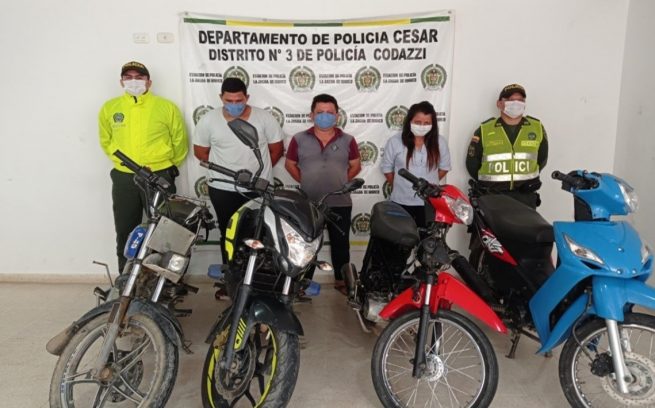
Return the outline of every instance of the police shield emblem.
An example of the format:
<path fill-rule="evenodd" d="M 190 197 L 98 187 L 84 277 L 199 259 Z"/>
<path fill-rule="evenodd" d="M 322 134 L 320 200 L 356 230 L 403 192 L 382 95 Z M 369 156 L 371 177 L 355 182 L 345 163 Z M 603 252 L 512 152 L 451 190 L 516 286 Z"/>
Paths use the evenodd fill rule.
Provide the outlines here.
<path fill-rule="evenodd" d="M 404 106 L 398 105 L 393 107 L 388 110 L 385 117 L 387 126 L 390 130 L 402 130 L 404 120 L 408 112 L 408 108 Z"/>
<path fill-rule="evenodd" d="M 438 90 L 443 89 L 446 81 L 447 77 L 445 69 L 441 66 L 437 64 L 431 64 L 424 68 L 421 74 L 421 79 L 424 89 L 429 90 Z"/>
<path fill-rule="evenodd" d="M 313 71 L 309 68 L 305 66 L 297 66 L 290 71 L 289 78 L 289 82 L 291 87 L 293 91 L 298 92 L 308 92 L 312 90 L 315 84 L 315 75 Z"/>
<path fill-rule="evenodd" d="M 249 80 L 249 75 L 245 69 L 241 67 L 237 66 L 232 66 L 225 71 L 222 78 L 237 78 L 244 82 L 244 83 L 248 88 L 250 79 Z"/>
<path fill-rule="evenodd" d="M 381 80 L 381 75 L 379 71 L 375 67 L 369 66 L 365 66 L 358 70 L 355 76 L 355 83 L 358 90 L 362 92 L 372 92 L 377 90 L 380 84 Z"/>

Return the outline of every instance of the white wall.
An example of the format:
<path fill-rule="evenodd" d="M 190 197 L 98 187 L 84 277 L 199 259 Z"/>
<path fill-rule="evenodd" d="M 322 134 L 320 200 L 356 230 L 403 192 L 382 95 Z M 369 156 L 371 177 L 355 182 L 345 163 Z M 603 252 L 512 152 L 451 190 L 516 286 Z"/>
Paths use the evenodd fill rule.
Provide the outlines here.
<path fill-rule="evenodd" d="M 651 23 L 655 13 L 655 2 L 648 0 L 632 0 L 630 4 L 625 42 L 625 51 L 618 121 L 615 168 L 615 173 L 627 181 L 636 189 L 640 199 L 640 209 L 632 218 L 643 239 L 653 247 L 655 243 L 655 192 L 653 180 L 655 173 L 655 130 L 652 123 L 655 118 L 655 55 L 652 50 L 655 45 L 655 26 Z"/>
<path fill-rule="evenodd" d="M 453 79 L 452 126 L 448 136 L 455 165 L 448 182 L 465 187 L 464 157 L 469 138 L 479 122 L 497 113 L 494 105 L 499 89 L 507 83 L 520 82 L 527 88 L 529 113 L 542 119 L 550 137 L 551 154 L 547 172 L 581 167 L 609 172 L 614 166 L 614 150 L 628 2 L 619 0 L 531 0 L 370 1 L 334 0 L 323 3 L 300 1 L 273 2 L 262 0 L 227 2 L 180 0 L 172 3 L 153 0 L 111 2 L 24 0 L 3 5 L 0 15 L 1 82 L 0 221 L 1 274 L 88 274 L 101 272 L 89 266 L 91 258 L 115 262 L 108 159 L 102 153 L 97 143 L 96 114 L 103 101 L 121 92 L 118 85 L 120 64 L 132 59 L 144 62 L 151 70 L 154 92 L 181 104 L 182 86 L 177 38 L 179 13 L 185 10 L 234 16 L 317 20 L 370 17 L 453 9 L 456 15 L 455 57 Z M 543 211 L 550 220 L 571 216 L 571 199 L 546 178 Z M 174 44 L 160 44 L 153 41 L 156 32 L 172 32 L 177 35 Z M 132 33 L 149 32 L 150 44 L 133 44 Z M 461 228 L 454 245 L 463 250 Z"/>

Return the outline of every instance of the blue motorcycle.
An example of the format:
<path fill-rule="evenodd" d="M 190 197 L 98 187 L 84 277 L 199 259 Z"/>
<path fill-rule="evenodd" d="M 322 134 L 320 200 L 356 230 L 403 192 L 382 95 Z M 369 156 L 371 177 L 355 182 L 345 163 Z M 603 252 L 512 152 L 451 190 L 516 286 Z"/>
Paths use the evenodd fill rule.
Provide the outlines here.
<path fill-rule="evenodd" d="M 633 311 L 635 306 L 655 310 L 655 289 L 645 283 L 652 271 L 653 253 L 641 240 L 637 232 L 627 221 L 611 220 L 612 216 L 628 214 L 637 210 L 637 197 L 631 186 L 616 176 L 577 170 L 566 174 L 556 171 L 551 176 L 562 183 L 562 188 L 574 195 L 575 222 L 555 222 L 552 226 L 535 210 L 508 196 L 484 189 L 474 182 L 469 194 L 475 211 L 469 267 L 457 269 L 465 282 L 496 310 L 512 333 L 512 345 L 508 356 L 513 359 L 521 334 L 542 343 L 538 353 L 548 353 L 560 344 L 565 343 L 559 360 L 559 376 L 561 385 L 568 402 L 575 407 L 620 406 L 655 406 L 655 317 Z M 557 248 L 557 265 L 550 260 L 554 242 Z"/>

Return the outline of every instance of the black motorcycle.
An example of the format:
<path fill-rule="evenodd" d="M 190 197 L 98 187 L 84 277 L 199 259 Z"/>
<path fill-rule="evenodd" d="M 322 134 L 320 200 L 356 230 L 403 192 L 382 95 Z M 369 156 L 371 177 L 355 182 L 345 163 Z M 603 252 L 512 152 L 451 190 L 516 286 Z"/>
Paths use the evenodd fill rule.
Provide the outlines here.
<path fill-rule="evenodd" d="M 244 204 L 230 219 L 226 233 L 225 246 L 228 257 L 227 264 L 221 266 L 225 288 L 233 304 L 219 316 L 206 341 L 210 344 L 203 368 L 201 389 L 204 406 L 213 408 L 251 406 L 281 407 L 287 405 L 294 390 L 299 368 L 299 349 L 298 336 L 303 334 L 303 329 L 291 306 L 292 301 L 306 283 L 303 277 L 311 268 L 318 267 L 323 270 L 331 270 L 330 264 L 316 261 L 316 256 L 322 246 L 323 230 L 326 219 L 330 216 L 328 208 L 323 204 L 325 197 L 318 203 L 311 202 L 301 191 L 276 188 L 260 176 L 263 166 L 256 129 L 247 122 L 237 119 L 227 123 L 237 137 L 252 150 L 259 164 L 259 170 L 253 175 L 247 170 L 234 171 L 205 161 L 201 165 L 230 178 L 229 182 L 256 193 L 259 197 Z M 353 191 L 363 185 L 363 179 L 354 179 L 332 194 L 341 194 Z"/>
<path fill-rule="evenodd" d="M 189 310 L 178 310 L 175 306 L 188 291 L 197 292 L 197 288 L 185 284 L 183 280 L 190 260 L 192 246 L 199 239 L 201 228 L 210 228 L 214 222 L 205 202 L 169 193 L 169 182 L 133 161 L 118 150 L 113 154 L 121 159 L 124 165 L 135 173 L 134 179 L 146 196 L 148 223 L 135 228 L 127 241 L 124 253 L 128 262 L 122 275 L 113 283 L 107 269 L 110 287 L 107 291 L 97 287 L 94 292 L 98 299 L 98 306 L 85 314 L 48 342 L 47 351 L 60 357 L 53 372 L 50 390 L 50 407 L 100 407 L 111 403 L 123 406 L 144 406 L 161 407 L 165 405 L 173 389 L 178 367 L 178 347 L 187 350 L 178 316 L 189 314 Z"/>

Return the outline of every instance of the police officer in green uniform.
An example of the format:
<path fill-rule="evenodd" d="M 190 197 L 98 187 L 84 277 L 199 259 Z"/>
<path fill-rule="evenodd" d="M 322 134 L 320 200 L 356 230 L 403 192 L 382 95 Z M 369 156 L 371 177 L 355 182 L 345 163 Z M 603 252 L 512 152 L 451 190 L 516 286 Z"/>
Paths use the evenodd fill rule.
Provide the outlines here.
<path fill-rule="evenodd" d="M 132 229 L 141 223 L 146 202 L 144 195 L 134 182 L 134 175 L 131 170 L 121 164 L 121 160 L 113 155 L 114 151 L 120 150 L 141 165 L 149 167 L 152 171 L 170 181 L 170 192 L 175 192 L 175 177 L 179 175 L 178 168 L 184 160 L 188 151 L 188 137 L 182 116 L 178 108 L 171 102 L 149 92 L 152 83 L 148 69 L 142 63 L 131 61 L 122 66 L 120 83 L 124 90 L 124 94 L 106 102 L 101 109 L 98 117 L 100 145 L 115 167 L 111 170 L 113 211 L 116 234 L 116 253 L 118 260 L 119 272 L 123 272 L 126 262 L 123 252 L 125 244 Z"/>
<path fill-rule="evenodd" d="M 531 116 L 524 116 L 526 93 L 524 88 L 517 84 L 511 84 L 504 87 L 500 93 L 497 106 L 500 111 L 500 117 L 487 119 L 475 132 L 468 149 L 466 164 L 469 174 L 491 193 L 500 193 L 507 194 L 533 208 L 541 204 L 537 191 L 541 185 L 539 178 L 540 171 L 546 166 L 548 153 L 547 135 L 541 121 Z"/>

